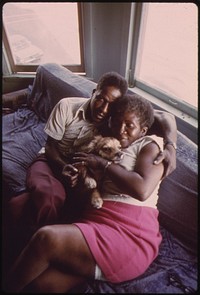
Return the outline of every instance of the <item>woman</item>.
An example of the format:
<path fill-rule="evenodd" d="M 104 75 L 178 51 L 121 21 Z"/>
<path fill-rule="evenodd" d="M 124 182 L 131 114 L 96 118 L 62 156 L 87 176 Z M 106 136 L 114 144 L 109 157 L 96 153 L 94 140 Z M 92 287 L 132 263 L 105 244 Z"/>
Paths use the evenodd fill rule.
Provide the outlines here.
<path fill-rule="evenodd" d="M 163 146 L 163 139 L 156 136 L 145 136 L 152 124 L 154 116 L 151 104 L 138 95 L 127 95 L 113 104 L 110 125 L 114 136 L 120 141 L 124 156 L 119 164 L 113 164 L 102 158 L 92 154 L 78 153 L 74 158 L 75 162 L 84 162 L 90 168 L 94 170 L 101 170 L 103 174 L 102 195 L 104 202 L 102 208 L 98 210 L 92 207 L 89 202 L 81 218 L 72 224 L 52 225 L 43 227 L 36 232 L 15 263 L 10 273 L 6 290 L 14 292 L 31 291 L 37 293 L 66 293 L 73 287 L 87 280 L 93 278 L 117 283 L 135 278 L 145 272 L 157 255 L 162 238 L 159 231 L 158 212 L 156 206 L 158 198 L 158 188 L 164 172 L 163 162 L 158 165 L 153 164 L 154 159 Z"/>

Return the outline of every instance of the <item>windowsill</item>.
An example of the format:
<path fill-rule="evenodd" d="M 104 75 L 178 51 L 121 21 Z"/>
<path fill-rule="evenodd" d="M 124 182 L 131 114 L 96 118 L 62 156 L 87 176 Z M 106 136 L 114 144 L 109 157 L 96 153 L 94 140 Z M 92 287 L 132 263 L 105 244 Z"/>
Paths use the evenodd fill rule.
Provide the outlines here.
<path fill-rule="evenodd" d="M 198 120 L 197 120 L 186 114 L 174 107 L 168 104 L 152 95 L 151 95 L 146 92 L 142 90 L 137 87 L 133 87 L 135 88 L 129 88 L 129 90 L 133 92 L 142 96 L 147 99 L 152 103 L 165 110 L 171 113 L 175 116 L 184 121 L 195 128 L 199 127 L 198 126 Z"/>
<path fill-rule="evenodd" d="M 14 73 L 7 75 L 3 75 L 3 79 L 7 79 L 20 78 L 34 78 L 36 73 L 34 72 L 30 72 L 26 73 Z"/>
<path fill-rule="evenodd" d="M 7 79 L 18 78 L 34 78 L 36 74 L 36 72 L 16 72 L 18 73 L 13 73 L 8 75 L 4 75 L 3 78 Z M 84 77 L 86 76 L 86 73 L 84 72 L 75 72 L 73 73 Z"/>

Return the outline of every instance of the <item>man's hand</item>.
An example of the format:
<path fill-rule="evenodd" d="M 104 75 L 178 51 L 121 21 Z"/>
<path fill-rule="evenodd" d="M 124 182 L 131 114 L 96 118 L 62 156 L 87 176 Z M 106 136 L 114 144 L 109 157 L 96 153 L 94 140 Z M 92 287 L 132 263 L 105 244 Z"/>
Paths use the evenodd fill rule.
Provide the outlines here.
<path fill-rule="evenodd" d="M 67 183 L 70 187 L 75 187 L 77 185 L 78 179 L 78 169 L 72 165 L 70 164 L 66 164 L 63 169 L 62 171 L 62 175 L 64 176 Z"/>
<path fill-rule="evenodd" d="M 164 168 L 163 178 L 167 176 L 173 172 L 176 168 L 176 150 L 170 145 L 166 145 L 165 150 L 164 148 L 163 152 L 160 152 L 157 157 L 154 161 L 154 162 L 155 165 L 160 164 L 163 160 Z"/>

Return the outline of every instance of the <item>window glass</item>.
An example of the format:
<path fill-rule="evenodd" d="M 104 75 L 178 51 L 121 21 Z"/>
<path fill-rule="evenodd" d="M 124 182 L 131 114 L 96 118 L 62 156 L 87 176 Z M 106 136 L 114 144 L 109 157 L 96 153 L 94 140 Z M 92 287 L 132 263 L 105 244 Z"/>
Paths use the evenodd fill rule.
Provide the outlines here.
<path fill-rule="evenodd" d="M 41 3 L 21 2 L 19 3 L 16 2 L 12 3 L 6 3 L 3 7 L 3 18 L 4 26 L 15 65 L 22 65 L 39 64 L 49 62 L 53 62 L 65 65 L 81 64 L 80 48 L 79 25 L 77 3 L 51 3 L 53 2 Z"/>
<path fill-rule="evenodd" d="M 177 99 L 187 102 L 193 106 L 197 107 L 198 67 L 198 14 L 197 5 L 190 3 L 148 3 L 144 5 L 142 21 L 142 30 L 141 32 L 137 60 L 136 79 L 144 83 Z"/>

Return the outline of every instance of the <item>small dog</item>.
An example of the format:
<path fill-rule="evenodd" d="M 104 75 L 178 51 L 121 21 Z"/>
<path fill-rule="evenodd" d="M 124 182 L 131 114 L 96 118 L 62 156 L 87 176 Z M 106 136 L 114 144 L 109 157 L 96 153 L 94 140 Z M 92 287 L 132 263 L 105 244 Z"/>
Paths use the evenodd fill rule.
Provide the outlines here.
<path fill-rule="evenodd" d="M 93 153 L 115 163 L 116 163 L 121 159 L 123 154 L 122 154 L 120 142 L 115 138 L 113 137 L 103 137 L 99 135 L 94 137 L 94 138 L 89 144 L 83 145 L 79 151 L 89 153 Z M 100 194 L 99 190 L 97 188 L 97 182 L 91 174 L 89 170 L 88 170 L 86 166 L 81 166 L 81 169 L 79 170 L 79 174 L 82 179 L 85 186 L 87 190 L 91 190 L 91 202 L 94 207 L 98 209 L 102 207 L 103 201 Z"/>

